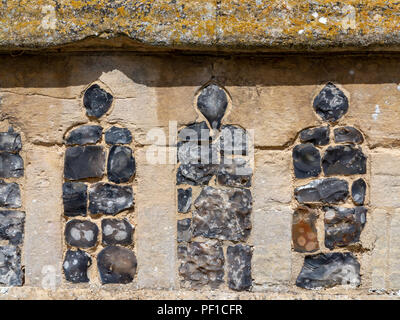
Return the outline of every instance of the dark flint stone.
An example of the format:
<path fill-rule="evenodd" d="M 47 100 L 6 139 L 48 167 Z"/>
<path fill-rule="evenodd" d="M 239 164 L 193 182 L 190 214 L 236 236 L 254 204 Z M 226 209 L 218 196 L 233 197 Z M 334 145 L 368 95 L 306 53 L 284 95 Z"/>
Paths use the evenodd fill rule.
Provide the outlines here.
<path fill-rule="evenodd" d="M 105 154 L 103 148 L 99 146 L 86 146 L 84 147 L 78 146 L 76 147 L 68 147 L 65 154 L 64 169 L 64 178 L 71 180 L 76 180 L 90 178 L 98 178 L 102 177 L 104 173 L 105 161 Z"/>
<path fill-rule="evenodd" d="M 366 188 L 367 187 L 365 181 L 361 178 L 353 182 L 351 190 L 353 202 L 357 205 L 363 205 L 365 200 Z"/>
<path fill-rule="evenodd" d="M 189 189 L 178 189 L 178 212 L 181 213 L 186 213 L 190 211 L 191 204 L 192 200 L 192 188 L 187 188 Z"/>
<path fill-rule="evenodd" d="M 344 93 L 333 84 L 329 82 L 320 92 L 315 99 L 313 103 L 313 107 L 316 112 L 323 120 L 328 121 L 334 122 L 341 118 L 348 110 L 348 100 Z"/>
<path fill-rule="evenodd" d="M 84 183 L 78 182 L 65 182 L 63 185 L 63 194 L 64 214 L 71 217 L 76 216 L 86 216 L 87 208 L 87 187 Z"/>
<path fill-rule="evenodd" d="M 191 231 L 191 227 L 190 229 L 191 224 L 191 220 L 189 217 L 188 219 L 178 220 L 177 225 L 177 241 L 180 242 L 188 242 L 190 241 L 192 236 Z"/>
<path fill-rule="evenodd" d="M 229 188 L 231 189 L 216 189 L 212 187 L 204 187 L 194 204 L 196 209 L 193 213 L 192 221 L 193 227 L 193 235 L 223 240 L 242 241 L 246 240 L 250 233 L 251 225 L 250 214 L 252 210 L 252 199 L 251 192 L 247 189 Z"/>
<path fill-rule="evenodd" d="M 323 209 L 325 213 L 325 246 L 330 249 L 337 247 L 342 247 L 359 241 L 360 235 L 366 221 L 366 217 L 367 209 L 363 207 L 350 208 L 336 207 L 324 207 Z"/>
<path fill-rule="evenodd" d="M 85 252 L 78 249 L 77 251 L 68 250 L 65 256 L 63 266 L 64 274 L 67 281 L 74 283 L 82 283 L 89 282 L 89 277 L 88 279 L 87 273 L 88 269 L 92 263 L 92 260 L 89 255 Z"/>
<path fill-rule="evenodd" d="M 116 245 L 118 244 L 123 245 L 129 245 L 132 243 L 133 229 L 132 225 L 125 219 L 103 219 L 101 223 L 102 231 L 102 245 Z"/>
<path fill-rule="evenodd" d="M 216 174 L 218 166 L 213 164 L 183 164 L 178 168 L 177 175 L 177 185 L 182 184 L 187 184 L 195 186 L 200 185 L 207 185 L 213 176 Z"/>
<path fill-rule="evenodd" d="M 251 262 L 252 254 L 251 247 L 246 245 L 239 244 L 234 246 L 228 246 L 227 251 L 227 257 L 228 279 L 228 284 L 229 288 L 235 290 L 240 291 L 247 290 L 251 287 L 252 283 L 251 272 Z"/>
<path fill-rule="evenodd" d="M 184 164 L 214 164 L 218 163 L 218 153 L 216 145 L 206 142 L 203 144 L 199 145 L 198 142 L 178 142 L 177 147 L 177 158 L 179 163 Z"/>
<path fill-rule="evenodd" d="M 122 211 L 133 207 L 133 194 L 132 187 L 128 186 L 119 186 L 106 183 L 98 183 L 89 188 L 89 210 L 91 214 L 96 214 L 103 213 L 105 214 L 114 215 Z"/>
<path fill-rule="evenodd" d="M 137 261 L 134 253 L 130 250 L 126 248 L 117 246 L 109 246 L 105 248 L 98 254 L 97 261 L 98 268 L 102 284 L 113 283 L 118 283 L 125 284 L 133 281 L 136 273 Z"/>
<path fill-rule="evenodd" d="M 92 247 L 96 244 L 99 231 L 97 225 L 90 221 L 78 220 L 75 219 L 70 221 L 66 224 L 65 231 L 65 239 L 67 243 L 71 246 L 82 248 L 88 248 Z"/>
<path fill-rule="evenodd" d="M 110 145 L 121 144 L 130 144 L 132 141 L 132 135 L 130 131 L 128 129 L 124 128 L 118 128 L 120 127 L 113 126 L 105 132 L 105 139 L 106 143 Z"/>
<path fill-rule="evenodd" d="M 313 252 L 319 249 L 318 237 L 316 225 L 316 221 L 318 217 L 315 211 L 305 206 L 302 206 L 297 208 L 293 215 L 292 228 L 292 238 L 294 250 L 297 252 Z"/>
<path fill-rule="evenodd" d="M 221 121 L 225 113 L 228 103 L 227 96 L 224 90 L 218 86 L 214 84 L 210 84 L 203 88 L 197 100 L 197 106 L 200 112 L 203 114 L 210 124 L 212 128 L 216 129 L 220 128 Z"/>
<path fill-rule="evenodd" d="M 320 146 L 327 145 L 329 142 L 329 126 L 324 127 L 314 128 L 305 129 L 300 132 L 300 139 L 302 143 L 308 142 L 313 144 L 316 146 Z"/>
<path fill-rule="evenodd" d="M 220 140 L 220 144 L 221 154 L 225 156 L 234 155 L 248 155 L 248 149 L 249 139 L 246 130 L 242 129 L 242 128 L 231 125 L 223 125 L 221 131 Z"/>
<path fill-rule="evenodd" d="M 343 145 L 337 146 L 329 147 L 326 151 L 322 159 L 322 165 L 325 175 L 329 176 L 332 175 L 343 175 L 362 174 L 366 174 L 366 157 L 362 152 L 361 148 L 356 148 L 350 145 Z"/>
<path fill-rule="evenodd" d="M 224 162 L 228 162 L 225 164 L 220 164 L 217 174 L 217 178 L 218 184 L 226 186 L 239 187 L 251 187 L 252 172 L 252 168 L 249 167 L 247 161 L 244 159 L 238 158 L 230 159 L 224 158 Z"/>
<path fill-rule="evenodd" d="M 210 130 L 207 125 L 205 121 L 197 123 L 191 124 L 182 129 L 178 132 L 178 138 L 179 140 L 188 142 L 209 141 L 210 139 Z"/>
<path fill-rule="evenodd" d="M 110 109 L 113 99 L 112 95 L 101 88 L 96 84 L 94 84 L 87 89 L 84 94 L 83 102 L 86 109 L 86 112 L 88 116 L 99 118 L 103 115 Z"/>
<path fill-rule="evenodd" d="M 21 263 L 21 253 L 19 248 L 14 246 L 0 246 L 0 284 L 7 286 L 21 286 L 23 283 L 23 273 Z"/>
<path fill-rule="evenodd" d="M 5 181 L 1 180 L 0 181 L 0 207 L 11 208 L 17 208 L 21 207 L 21 198 L 19 185 L 16 183 L 6 183 Z"/>
<path fill-rule="evenodd" d="M 303 267 L 296 281 L 296 286 L 307 289 L 330 288 L 339 285 L 349 285 L 356 288 L 360 283 L 360 265 L 354 256 L 350 253 L 328 253 L 324 254 L 322 253 L 317 255 L 307 256 L 306 255 Z"/>
<path fill-rule="evenodd" d="M 342 142 L 347 143 L 362 144 L 364 140 L 363 136 L 360 131 L 353 127 L 347 126 L 346 127 L 342 127 L 334 129 L 334 138 L 336 143 L 340 143 Z"/>
<path fill-rule="evenodd" d="M 23 176 L 24 174 L 24 163 L 22 158 L 18 154 L 14 154 L 6 152 L 1 152 L 0 155 L 0 178 L 18 178 Z"/>
<path fill-rule="evenodd" d="M 14 245 L 18 245 L 22 243 L 24 233 L 25 213 L 20 211 L 12 211 L 6 210 L 4 211 L 0 211 L 0 240 L 8 240 L 10 244 Z"/>
<path fill-rule="evenodd" d="M 207 285 L 214 289 L 218 288 L 224 280 L 224 256 L 222 246 L 215 241 L 209 241 L 202 243 L 198 242 L 194 242 L 178 245 L 178 257 L 181 262 L 179 269 L 179 273 L 182 278 L 182 283 L 183 287 L 188 287 L 194 289 L 200 289 Z"/>
<path fill-rule="evenodd" d="M 102 127 L 94 125 L 85 125 L 77 128 L 71 131 L 66 139 L 66 144 L 69 145 L 82 145 L 87 144 L 96 143 L 101 139 L 102 131 Z"/>
<path fill-rule="evenodd" d="M 337 203 L 342 202 L 346 200 L 349 194 L 347 181 L 334 178 L 328 178 L 326 179 L 320 179 L 312 181 L 305 185 L 295 188 L 295 194 L 296 200 L 301 203 L 312 203 L 316 202 L 329 203 Z"/>
<path fill-rule="evenodd" d="M 321 171 L 321 159 L 319 151 L 313 145 L 308 143 L 309 144 L 302 144 L 295 146 L 292 153 L 293 159 L 294 170 L 296 178 L 302 178 L 315 177 L 319 175 Z"/>
<path fill-rule="evenodd" d="M 112 146 L 110 150 L 108 158 L 107 169 L 108 179 L 112 182 L 119 183 L 128 182 L 132 177 L 135 173 L 136 168 L 135 164 L 135 160 L 132 155 L 132 151 L 129 147 L 121 146 Z"/>
<path fill-rule="evenodd" d="M 0 151 L 5 151 L 13 153 L 18 152 L 22 149 L 22 146 L 21 137 L 19 133 L 15 133 L 11 128 L 8 132 L 0 132 Z"/>

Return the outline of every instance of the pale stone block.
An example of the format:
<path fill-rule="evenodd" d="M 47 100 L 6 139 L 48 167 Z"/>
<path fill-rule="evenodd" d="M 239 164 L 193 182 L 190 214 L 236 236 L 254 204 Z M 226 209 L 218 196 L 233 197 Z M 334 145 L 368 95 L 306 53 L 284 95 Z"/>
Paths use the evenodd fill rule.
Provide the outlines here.
<path fill-rule="evenodd" d="M 371 181 L 370 185 L 371 205 L 377 207 L 394 207 L 392 208 L 400 207 L 400 153 L 388 152 L 380 148 L 379 153 L 371 154 Z"/>
<path fill-rule="evenodd" d="M 50 289 L 55 289 L 60 283 L 62 266 L 62 225 L 61 221 L 62 209 L 62 153 L 58 147 L 27 146 L 26 151 L 27 157 L 25 195 L 26 220 L 24 246 L 24 251 L 26 278 L 26 284 L 29 286 L 35 286 Z"/>
<path fill-rule="evenodd" d="M 293 192 L 290 162 L 292 158 L 290 152 L 278 151 L 264 151 L 258 150 L 255 154 L 254 187 L 253 195 L 254 197 L 254 207 L 255 209 L 267 207 L 272 203 L 288 203 L 292 200 Z"/>
<path fill-rule="evenodd" d="M 275 205 L 268 208 L 253 210 L 253 226 L 251 239 L 254 246 L 252 262 L 252 274 L 255 284 L 271 286 L 287 284 L 290 280 L 291 274 L 291 233 L 292 211 L 289 205 L 283 206 Z"/>
<path fill-rule="evenodd" d="M 387 232 L 388 218 L 387 211 L 380 209 L 375 209 L 369 216 L 371 221 L 373 225 L 373 229 L 375 240 L 375 244 L 372 252 L 371 265 L 371 273 L 372 289 L 377 290 L 381 290 L 386 288 L 385 279 L 385 275 L 387 270 L 388 256 L 388 247 L 389 233 Z"/>
<path fill-rule="evenodd" d="M 176 239 L 175 176 L 175 165 L 152 165 L 147 163 L 145 155 L 147 147 L 137 151 L 137 174 L 138 186 L 136 198 L 137 217 L 136 242 L 138 266 L 138 284 L 140 288 L 167 289 L 174 288 L 176 284 Z"/>

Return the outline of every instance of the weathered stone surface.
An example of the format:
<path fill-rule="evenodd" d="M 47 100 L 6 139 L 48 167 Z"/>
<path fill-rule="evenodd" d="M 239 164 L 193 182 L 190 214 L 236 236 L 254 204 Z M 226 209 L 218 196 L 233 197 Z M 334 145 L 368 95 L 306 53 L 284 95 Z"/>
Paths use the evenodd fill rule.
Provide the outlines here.
<path fill-rule="evenodd" d="M 296 281 L 296 285 L 302 288 L 309 289 L 327 288 L 339 285 L 348 285 L 352 287 L 357 287 L 360 283 L 360 265 L 352 253 L 324 253 L 319 254 L 305 257 L 304 264 L 302 269 Z"/>
<path fill-rule="evenodd" d="M 293 215 L 292 226 L 292 238 L 294 250 L 298 252 L 313 252 L 319 249 L 318 237 L 316 225 L 316 220 L 318 217 L 315 211 L 305 206 L 297 208 Z"/>
<path fill-rule="evenodd" d="M 308 142 L 313 144 L 316 146 L 320 146 L 327 145 L 329 142 L 329 135 L 330 131 L 329 126 L 325 126 L 327 127 L 322 127 L 305 129 L 300 132 L 300 138 L 301 142 L 306 143 Z"/>
<path fill-rule="evenodd" d="M 267 208 L 273 203 L 288 204 L 292 199 L 293 195 L 292 176 L 290 168 L 292 160 L 291 152 L 286 152 L 274 150 L 258 150 L 255 154 L 255 163 L 254 170 L 256 173 L 253 178 L 253 186 L 254 205 L 261 209 Z"/>
<path fill-rule="evenodd" d="M 196 209 L 193 213 L 193 236 L 201 236 L 223 240 L 230 240 L 237 241 L 246 240 L 250 232 L 251 226 L 250 214 L 252 209 L 252 197 L 250 191 L 246 189 L 233 188 L 228 190 L 218 189 L 211 187 L 204 187 L 199 196 L 194 203 Z"/>
<path fill-rule="evenodd" d="M 308 144 L 301 144 L 294 147 L 293 152 L 293 162 L 294 170 L 296 178 L 302 178 L 315 177 L 319 175 L 321 171 L 321 159 L 319 151 L 312 144 L 306 143 Z"/>
<path fill-rule="evenodd" d="M 353 202 L 358 205 L 363 205 L 365 200 L 366 190 L 367 187 L 365 181 L 361 178 L 356 180 L 352 183 L 351 191 Z"/>
<path fill-rule="evenodd" d="M 24 252 L 25 280 L 24 285 L 37 288 L 41 287 L 45 287 L 49 289 L 56 289 L 60 286 L 63 277 L 62 275 L 63 247 L 64 240 L 62 224 L 62 214 L 63 210 L 62 201 L 62 187 L 63 182 L 62 171 L 63 153 L 59 146 L 49 146 L 31 145 L 26 155 L 27 166 L 24 187 L 24 205 L 27 217 L 25 224 L 24 242 L 23 247 Z"/>
<path fill-rule="evenodd" d="M 1 152 L 0 155 L 0 178 L 18 178 L 23 176 L 24 174 L 24 162 L 20 155 L 6 152 Z"/>
<path fill-rule="evenodd" d="M 132 243 L 133 232 L 133 228 L 131 224 L 125 219 L 103 219 L 101 223 L 102 231 L 102 245 L 128 245 Z"/>
<path fill-rule="evenodd" d="M 221 127 L 220 140 L 220 145 L 221 155 L 225 156 L 234 155 L 247 155 L 249 150 L 249 137 L 246 130 L 236 126 L 230 125 L 224 125 Z"/>
<path fill-rule="evenodd" d="M 246 160 L 241 158 L 228 159 L 224 158 L 223 163 L 218 167 L 217 180 L 218 184 L 226 186 L 237 187 L 250 187 L 252 178 L 252 168 L 248 164 Z"/>
<path fill-rule="evenodd" d="M 181 262 L 179 269 L 179 273 L 182 278 L 181 284 L 185 287 L 196 289 L 200 289 L 207 285 L 214 289 L 218 288 L 223 281 L 224 275 L 224 256 L 222 248 L 216 241 L 208 241 L 203 243 L 199 242 L 193 242 L 186 244 L 182 244 L 178 246 L 178 257 Z"/>
<path fill-rule="evenodd" d="M 82 248 L 89 248 L 95 246 L 97 242 L 98 233 L 99 231 L 97 225 L 90 221 L 78 220 L 75 219 L 70 221 L 66 224 L 65 231 L 65 239 L 67 244 L 71 246 Z"/>
<path fill-rule="evenodd" d="M 13 153 L 18 152 L 22 149 L 22 146 L 21 137 L 19 133 L 14 132 L 12 128 L 7 132 L 0 132 L 0 151 L 4 151 Z"/>
<path fill-rule="evenodd" d="M 348 100 L 344 93 L 332 83 L 329 82 L 320 92 L 314 100 L 313 105 L 315 111 L 323 120 L 327 121 L 334 122 L 341 118 L 348 110 Z"/>
<path fill-rule="evenodd" d="M 66 280 L 73 283 L 79 283 L 90 282 L 87 274 L 88 268 L 92 265 L 92 260 L 89 255 L 85 252 L 78 249 L 77 251 L 67 250 L 64 260 L 63 265 L 63 269 Z"/>
<path fill-rule="evenodd" d="M 323 170 L 325 175 L 343 175 L 362 174 L 366 174 L 366 157 L 363 152 L 361 148 L 356 148 L 350 145 L 345 145 L 341 146 L 337 146 L 329 147 L 326 151 L 322 159 L 322 164 Z"/>
<path fill-rule="evenodd" d="M 122 211 L 133 207 L 133 203 L 134 203 L 132 187 L 128 186 L 119 186 L 106 183 L 98 183 L 90 187 L 89 192 L 89 209 L 90 213 L 95 214 L 103 213 L 106 214 L 114 215 Z"/>
<path fill-rule="evenodd" d="M 187 126 L 182 129 L 178 132 L 178 139 L 181 141 L 191 142 L 202 141 L 206 141 L 208 142 L 210 138 L 210 130 L 207 125 L 206 121 L 201 121 L 203 122 L 194 123 Z"/>
<path fill-rule="evenodd" d="M 0 211 L 0 240 L 8 240 L 10 244 L 15 245 L 21 244 L 23 241 L 24 230 L 25 218 L 25 213 L 20 211 L 10 211 Z"/>
<path fill-rule="evenodd" d="M 359 144 L 363 143 L 364 139 L 362 133 L 357 129 L 353 127 L 347 126 L 343 127 L 342 127 L 334 129 L 334 138 L 336 143 L 350 143 Z"/>
<path fill-rule="evenodd" d="M 69 145 L 79 145 L 92 144 L 96 143 L 101 140 L 102 131 L 102 127 L 95 125 L 85 125 L 79 127 L 75 129 L 70 132 L 66 139 L 66 144 Z"/>
<path fill-rule="evenodd" d="M 301 203 L 312 203 L 316 202 L 329 203 L 337 203 L 342 202 L 346 200 L 349 194 L 348 185 L 347 181 L 335 178 L 328 178 L 322 179 L 315 180 L 303 186 L 297 187 L 294 192 L 297 201 Z"/>
<path fill-rule="evenodd" d="M 117 246 L 110 246 L 105 248 L 98 254 L 97 259 L 97 264 L 102 284 L 113 283 L 120 283 L 125 284 L 133 281 L 136 273 L 137 261 L 134 253 L 129 249 Z"/>
<path fill-rule="evenodd" d="M 382 208 L 386 207 L 393 208 L 400 208 L 400 197 L 392 196 L 400 193 L 400 153 L 392 150 L 384 149 L 380 149 L 378 153 L 371 153 L 371 172 L 370 191 L 369 191 L 371 202 L 370 200 L 371 205 L 377 208 Z"/>
<path fill-rule="evenodd" d="M 33 1 L 22 7 L 15 2 L 7 3 L 8 14 L 0 19 L 0 28 L 3 34 L 0 44 L 2 49 L 33 49 L 64 45 L 76 42 L 76 45 L 90 48 L 93 43 L 101 47 L 116 46 L 116 44 L 107 42 L 104 38 L 114 38 L 122 35 L 118 47 L 124 45 L 135 48 L 139 44 L 150 47 L 169 47 L 174 49 L 193 48 L 207 50 L 215 50 L 219 48 L 238 49 L 244 48 L 255 51 L 296 50 L 328 50 L 334 47 L 338 49 L 371 48 L 394 51 L 398 48 L 399 40 L 394 27 L 399 24 L 399 5 L 396 1 L 381 2 L 356 0 L 350 3 L 316 2 L 312 7 L 301 1 L 285 6 L 278 0 L 272 0 L 266 4 L 246 1 L 224 0 L 217 4 L 215 1 L 192 1 L 188 3 L 181 1 L 167 1 L 147 2 L 143 0 L 134 3 L 125 0 L 117 3 L 111 3 L 97 0 L 92 2 L 60 3 L 45 2 L 46 8 L 41 2 Z M 24 17 L 30 17 L 30 25 L 24 24 Z M 377 27 L 377 16 L 381 19 Z M 100 34 L 107 29 L 107 35 Z M 85 38 L 88 42 L 80 43 Z"/>
<path fill-rule="evenodd" d="M 227 251 L 227 259 L 228 281 L 228 287 L 234 290 L 241 291 L 250 289 L 252 283 L 251 270 L 251 266 L 252 250 L 250 246 L 246 245 L 239 244 L 234 246 L 228 246 Z"/>
<path fill-rule="evenodd" d="M 112 104 L 113 100 L 113 96 L 100 87 L 96 83 L 87 89 L 84 94 L 83 103 L 86 109 L 86 112 L 88 116 L 99 118 L 107 112 L 110 108 Z"/>
<path fill-rule="evenodd" d="M 21 263 L 21 257 L 20 248 L 13 246 L 0 246 L 0 284 L 7 286 L 21 286 L 23 283 L 23 273 Z"/>
<path fill-rule="evenodd" d="M 87 188 L 86 184 L 79 182 L 65 182 L 63 185 L 63 195 L 64 215 L 69 216 L 86 216 L 87 210 Z"/>
<path fill-rule="evenodd" d="M 178 220 L 177 225 L 177 241 L 180 242 L 186 242 L 190 241 L 192 236 L 191 225 L 191 219 L 189 218 L 186 219 Z"/>
<path fill-rule="evenodd" d="M 177 215 L 175 178 L 176 174 L 176 168 L 174 164 L 152 164 L 147 161 L 147 147 L 138 149 L 136 154 L 137 162 L 142 164 L 138 166 L 137 205 L 135 209 L 136 217 L 135 222 L 138 227 L 136 231 L 136 240 L 135 244 L 137 257 L 139 263 L 137 281 L 139 288 L 148 289 L 166 289 L 177 288 L 178 282 L 176 246 L 177 248 L 176 235 L 176 225 Z M 157 195 L 157 202 L 150 195 Z"/>
<path fill-rule="evenodd" d="M 190 211 L 192 200 L 192 188 L 183 189 L 179 188 L 178 191 L 178 212 L 181 213 L 186 213 Z"/>
<path fill-rule="evenodd" d="M 325 213 L 325 246 L 330 249 L 337 247 L 342 247 L 359 241 L 361 232 L 366 222 L 366 217 L 367 209 L 363 207 L 350 208 L 338 207 L 324 207 L 323 209 Z"/>
<path fill-rule="evenodd" d="M 214 84 L 209 84 L 201 90 L 201 92 L 197 100 L 197 106 L 199 110 L 205 117 L 208 121 L 212 128 L 216 129 L 220 128 L 222 118 L 224 117 L 225 113 L 228 103 L 227 96 L 224 90 L 218 86 Z"/>
<path fill-rule="evenodd" d="M 68 147 L 65 152 L 64 171 L 64 178 L 71 180 L 77 180 L 81 179 L 90 178 L 102 177 L 104 173 L 105 163 L 105 153 L 102 147 L 98 146 L 86 146 L 84 147 L 78 146 L 76 147 Z"/>
<path fill-rule="evenodd" d="M 21 207 L 21 197 L 19 185 L 16 183 L 6 183 L 5 181 L 1 180 L 0 181 L 0 207 L 11 208 L 17 208 Z"/>
<path fill-rule="evenodd" d="M 182 184 L 187 184 L 196 186 L 199 185 L 207 185 L 211 179 L 216 173 L 218 167 L 213 164 L 182 164 L 178 169 L 176 178 L 177 182 L 177 185 Z"/>
<path fill-rule="evenodd" d="M 131 132 L 127 129 L 125 128 L 121 128 L 114 126 L 113 126 L 105 132 L 105 139 L 106 143 L 111 145 L 120 144 L 130 144 L 132 141 L 132 136 Z"/>
<path fill-rule="evenodd" d="M 108 155 L 107 170 L 108 179 L 113 182 L 118 183 L 128 182 L 134 175 L 136 171 L 136 167 L 135 160 L 132 154 L 132 150 L 128 147 L 122 146 L 112 146 Z"/>

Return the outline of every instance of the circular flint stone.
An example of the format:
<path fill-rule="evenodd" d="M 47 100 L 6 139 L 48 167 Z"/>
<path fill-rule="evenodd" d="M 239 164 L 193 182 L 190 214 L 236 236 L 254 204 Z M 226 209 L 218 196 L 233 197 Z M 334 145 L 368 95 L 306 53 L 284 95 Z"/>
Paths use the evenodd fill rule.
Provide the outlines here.
<path fill-rule="evenodd" d="M 203 88 L 197 100 L 197 106 L 199 110 L 205 117 L 213 128 L 220 129 L 221 121 L 225 113 L 228 103 L 227 96 L 224 90 L 215 84 L 211 84 Z"/>
<path fill-rule="evenodd" d="M 96 84 L 94 84 L 87 89 L 84 94 L 83 102 L 88 116 L 99 118 L 107 112 L 110 108 L 114 97 Z"/>
<path fill-rule="evenodd" d="M 103 284 L 112 283 L 120 283 L 125 284 L 131 282 L 136 274 L 137 262 L 135 255 L 132 251 L 126 248 L 121 247 L 117 246 L 109 246 L 105 248 L 98 254 L 97 261 L 98 268 L 100 275 L 101 280 Z"/>
<path fill-rule="evenodd" d="M 96 244 L 97 240 L 98 233 L 99 231 L 97 225 L 92 222 L 83 220 L 74 219 L 70 221 L 66 224 L 65 233 L 65 239 L 68 244 L 72 246 L 83 248 L 88 248 L 92 247 Z"/>
<path fill-rule="evenodd" d="M 348 99 L 340 89 L 336 87 L 333 83 L 329 82 L 320 92 L 314 100 L 313 107 L 316 112 L 323 120 L 327 121 L 334 122 L 341 118 L 348 110 Z"/>
<path fill-rule="evenodd" d="M 314 177 L 318 176 L 321 172 L 321 159 L 319 151 L 310 143 L 305 144 L 301 144 L 296 146 L 293 150 L 293 162 L 295 174 L 296 178 L 303 178 Z"/>

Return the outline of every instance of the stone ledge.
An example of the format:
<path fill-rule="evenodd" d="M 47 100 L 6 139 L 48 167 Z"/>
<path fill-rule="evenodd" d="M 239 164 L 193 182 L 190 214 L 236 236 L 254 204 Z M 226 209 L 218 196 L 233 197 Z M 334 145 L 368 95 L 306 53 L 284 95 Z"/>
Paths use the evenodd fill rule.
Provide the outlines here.
<path fill-rule="evenodd" d="M 9 0 L 3 2 L 0 11 L 0 50 L 32 50 L 65 47 L 73 48 L 144 49 L 184 49 L 214 51 L 225 50 L 248 51 L 360 50 L 376 50 L 397 51 L 400 47 L 400 36 L 397 29 L 400 22 L 400 2 L 392 0 L 351 0 L 344 3 L 328 0 L 307 1 L 303 0 L 272 0 L 268 1 L 256 0 L 147 0 L 130 1 L 126 0 L 111 1 L 99 0 Z"/>
<path fill-rule="evenodd" d="M 0 288 L 0 301 L 3 300 L 200 300 L 290 300 L 294 299 L 299 300 L 399 300 L 399 296 L 395 293 L 391 294 L 382 294 L 370 293 L 366 291 L 360 292 L 358 291 L 340 292 L 333 291 L 320 293 L 302 290 L 288 291 L 244 292 L 226 292 L 218 290 L 210 291 L 197 291 L 151 290 L 147 289 L 141 290 L 130 289 L 128 285 L 109 285 L 108 288 L 92 286 L 83 288 L 68 288 L 55 290 L 24 286 L 25 287 L 4 287 Z"/>

